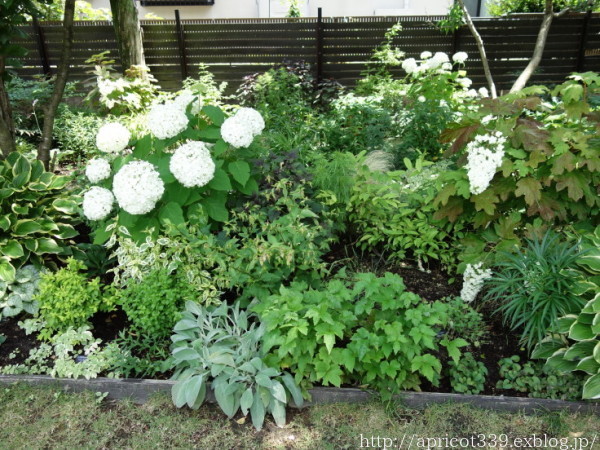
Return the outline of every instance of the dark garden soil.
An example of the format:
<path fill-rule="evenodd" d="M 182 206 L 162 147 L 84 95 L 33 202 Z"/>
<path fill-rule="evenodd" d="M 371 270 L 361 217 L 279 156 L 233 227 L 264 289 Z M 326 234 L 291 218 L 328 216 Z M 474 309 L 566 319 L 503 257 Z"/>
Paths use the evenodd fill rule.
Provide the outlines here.
<path fill-rule="evenodd" d="M 498 364 L 499 360 L 516 354 L 520 356 L 523 362 L 527 360 L 526 352 L 520 346 L 517 335 L 509 330 L 502 324 L 501 317 L 493 314 L 493 306 L 482 305 L 479 309 L 489 327 L 489 337 L 478 347 L 473 347 L 462 350 L 472 352 L 477 360 L 483 361 L 488 370 L 488 374 L 483 394 L 490 395 L 522 396 L 526 395 L 513 391 L 495 389 L 500 378 Z M 457 296 L 460 291 L 460 283 L 448 284 L 450 277 L 442 270 L 431 267 L 428 273 L 415 268 L 397 266 L 385 269 L 398 274 L 403 278 L 408 290 L 417 294 L 428 301 L 432 301 L 452 296 Z M 22 363 L 28 355 L 30 350 L 40 344 L 35 335 L 27 335 L 17 326 L 18 318 L 12 318 L 0 321 L 0 334 L 6 336 L 6 341 L 0 345 L 0 366 Z M 110 313 L 98 313 L 91 320 L 94 336 L 101 339 L 106 343 L 118 338 L 119 332 L 127 328 L 128 324 L 126 314 L 119 309 Z M 433 386 L 429 383 L 425 382 L 421 387 L 423 391 L 434 392 L 452 392 L 449 378 L 444 372 L 439 386 Z M 9 355 L 16 351 L 16 355 L 13 359 L 9 359 Z M 446 355 L 440 354 L 441 359 L 446 359 Z"/>

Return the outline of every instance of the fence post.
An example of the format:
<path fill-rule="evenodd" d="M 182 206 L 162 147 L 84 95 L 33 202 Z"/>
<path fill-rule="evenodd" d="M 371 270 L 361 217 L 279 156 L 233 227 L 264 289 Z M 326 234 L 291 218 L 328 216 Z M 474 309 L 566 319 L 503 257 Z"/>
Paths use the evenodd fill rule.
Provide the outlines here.
<path fill-rule="evenodd" d="M 587 43 L 587 37 L 590 19 L 591 17 L 592 11 L 588 10 L 584 17 L 583 22 L 581 34 L 580 44 L 578 53 L 577 66 L 576 71 L 581 73 L 584 69 L 585 63 L 585 51 Z"/>
<path fill-rule="evenodd" d="M 317 61 L 316 59 L 317 69 L 317 85 L 321 84 L 323 77 L 323 28 L 322 13 L 322 9 L 320 6 L 318 9 L 318 14 L 316 30 L 316 53 Z"/>
<path fill-rule="evenodd" d="M 42 30 L 36 17 L 33 17 L 33 26 L 36 36 L 38 51 L 44 75 L 48 78 L 51 76 L 51 72 L 48 60 L 43 30 Z"/>
<path fill-rule="evenodd" d="M 180 63 L 182 80 L 184 80 L 188 77 L 187 68 L 187 58 L 186 54 L 184 32 L 183 27 L 181 23 L 179 10 L 177 8 L 175 12 L 176 30 L 178 42 Z"/>

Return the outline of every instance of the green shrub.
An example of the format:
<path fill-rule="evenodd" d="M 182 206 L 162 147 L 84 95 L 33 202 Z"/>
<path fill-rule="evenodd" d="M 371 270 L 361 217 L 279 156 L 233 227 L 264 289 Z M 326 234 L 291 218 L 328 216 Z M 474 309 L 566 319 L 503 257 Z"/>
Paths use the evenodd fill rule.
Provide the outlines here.
<path fill-rule="evenodd" d="M 513 330 L 522 330 L 522 340 L 530 349 L 544 337 L 548 328 L 554 325 L 559 317 L 580 311 L 586 301 L 573 291 L 580 274 L 576 270 L 576 263 L 581 255 L 577 244 L 573 246 L 566 242 L 560 242 L 559 236 L 548 231 L 541 240 L 527 241 L 527 247 L 514 253 L 503 253 L 498 256 L 497 271 L 487 282 L 489 289 L 486 295 L 486 300 L 492 300 L 500 304 L 498 310 L 502 314 Z"/>
<path fill-rule="evenodd" d="M 130 283 L 118 293 L 118 301 L 136 331 L 147 336 L 163 337 L 169 334 L 178 318 L 186 300 L 195 300 L 195 291 L 182 277 L 174 276 L 166 270 L 159 270 L 147 274 L 141 281 Z"/>
<path fill-rule="evenodd" d="M 530 361 L 520 364 L 520 356 L 514 355 L 512 357 L 501 359 L 499 363 L 501 380 L 497 381 L 497 389 L 508 389 L 520 392 L 527 393 L 529 397 L 538 398 L 546 398 L 568 400 L 578 400 L 581 395 L 583 383 L 583 377 L 575 374 L 564 374 L 552 368 L 544 366 L 541 362 Z"/>
<path fill-rule="evenodd" d="M 468 344 L 463 339 L 437 340 L 438 333 L 447 323 L 447 305 L 441 302 L 425 303 L 416 295 L 406 291 L 402 278 L 389 272 L 382 277 L 369 273 L 356 274 L 355 282 L 338 279 L 330 280 L 321 290 L 310 289 L 305 283 L 293 283 L 288 287 L 281 286 L 279 293 L 257 300 L 252 309 L 257 312 L 267 331 L 264 338 L 265 351 L 269 352 L 266 361 L 269 366 L 290 369 L 297 381 L 309 386 L 313 383 L 338 386 L 349 383 L 378 389 L 386 398 L 401 389 L 418 389 L 421 376 L 436 384 L 442 366 L 435 354 L 440 345 L 445 346 L 453 359 L 458 360 L 460 356 L 459 348 Z"/>
<path fill-rule="evenodd" d="M 39 303 L 39 315 L 45 323 L 44 327 L 39 336 L 48 340 L 53 334 L 66 331 L 70 327 L 77 328 L 87 325 L 90 318 L 99 311 L 108 311 L 113 308 L 115 299 L 113 289 L 101 287 L 99 278 L 88 280 L 84 271 L 85 267 L 81 262 L 70 258 L 66 267 L 54 273 L 43 274 L 39 287 L 39 293 L 36 298 Z"/>
<path fill-rule="evenodd" d="M 460 223 L 454 224 L 443 223 L 432 218 L 433 209 L 432 202 L 436 195 L 435 179 L 444 168 L 429 167 L 419 159 L 414 167 L 407 161 L 412 168 L 403 172 L 378 173 L 362 169 L 354 186 L 348 207 L 350 226 L 359 235 L 358 246 L 365 250 L 382 249 L 390 253 L 391 258 L 399 260 L 411 259 L 419 264 L 433 260 L 439 261 L 450 269 L 457 264 L 458 241 L 464 234 Z"/>
<path fill-rule="evenodd" d="M 204 401 L 207 390 L 212 389 L 218 404 L 226 415 L 231 419 L 240 409 L 244 417 L 250 412 L 253 425 L 258 429 L 262 428 L 266 413 L 270 413 L 278 426 L 284 426 L 286 415 L 285 407 L 292 398 L 297 406 L 302 406 L 303 402 L 302 394 L 289 373 L 283 373 L 267 366 L 262 359 L 261 342 L 264 332 L 264 327 L 253 323 L 254 316 L 240 309 L 238 305 L 231 307 L 223 304 L 217 308 L 206 309 L 193 302 L 187 302 L 185 311 L 182 318 L 175 327 L 173 337 L 172 354 L 175 370 L 173 377 L 177 381 L 172 390 L 172 399 L 177 407 L 188 406 L 195 409 L 199 408 Z"/>
<path fill-rule="evenodd" d="M 60 109 L 56 119 L 53 133 L 59 149 L 61 150 L 61 157 L 76 160 L 79 158 L 87 159 L 100 153 L 97 149 L 96 144 L 96 135 L 99 128 L 103 125 L 106 120 L 91 112 L 77 111 L 65 107 Z"/>
<path fill-rule="evenodd" d="M 0 205 L 1 209 L 0 220 L 0 280 L 9 283 L 15 281 L 16 269 L 26 264 L 43 265 L 49 256 L 66 256 L 71 254 L 71 239 L 78 234 L 74 227 L 79 221 L 76 216 L 77 200 L 63 190 L 70 179 L 45 171 L 41 162 L 36 160 L 31 162 L 17 153 L 11 153 L 0 165 Z"/>
<path fill-rule="evenodd" d="M 484 390 L 486 377 L 488 373 L 487 369 L 481 361 L 477 361 L 470 352 L 466 352 L 462 356 L 459 362 L 449 361 L 449 369 L 450 381 L 453 392 L 468 394 L 479 394 Z"/>
<path fill-rule="evenodd" d="M 39 290 L 40 271 L 32 265 L 26 265 L 16 270 L 15 280 L 11 283 L 0 281 L 0 320 L 5 317 L 13 317 L 25 312 L 32 315 L 37 314 L 39 305 L 35 298 Z"/>
<path fill-rule="evenodd" d="M 452 159 L 457 165 L 455 169 L 447 171 L 440 176 L 440 190 L 435 200 L 437 210 L 434 217 L 449 222 L 461 221 L 474 227 L 474 232 L 465 237 L 461 257 L 463 265 L 478 263 L 487 255 L 489 264 L 493 261 L 495 251 L 510 250 L 520 246 L 524 237 L 532 237 L 545 227 L 568 225 L 579 221 L 596 220 L 600 213 L 600 198 L 596 188 L 600 183 L 600 167 L 598 163 L 598 115 L 592 112 L 590 100 L 600 92 L 600 76 L 590 72 L 571 76 L 570 80 L 558 86 L 551 92 L 545 87 L 533 87 L 496 99 L 485 99 L 476 111 L 465 113 L 460 124 L 453 125 L 444 135 L 445 140 L 453 143 L 450 152 L 456 155 Z M 491 168 L 489 185 L 480 192 L 472 186 L 467 167 L 463 167 L 470 150 L 476 156 L 476 149 L 465 150 L 465 145 L 490 150 L 489 145 L 478 144 L 482 139 L 495 138 L 498 133 L 504 144 L 501 152 L 497 151 L 501 164 Z M 475 178 L 481 175 L 484 167 L 475 164 L 471 174 Z M 553 99 L 550 103 L 539 94 L 551 94 Z"/>

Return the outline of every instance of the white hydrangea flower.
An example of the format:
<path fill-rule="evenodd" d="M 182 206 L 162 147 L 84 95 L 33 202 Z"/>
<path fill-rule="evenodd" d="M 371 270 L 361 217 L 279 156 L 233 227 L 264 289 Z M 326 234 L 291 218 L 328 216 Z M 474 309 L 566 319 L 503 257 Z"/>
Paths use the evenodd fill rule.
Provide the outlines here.
<path fill-rule="evenodd" d="M 263 118 L 261 114 L 256 110 L 252 108 L 244 107 L 238 110 L 235 114 L 234 117 L 241 122 L 247 124 L 250 128 L 255 136 L 261 134 L 265 127 L 265 123 Z"/>
<path fill-rule="evenodd" d="M 439 68 L 445 63 L 449 63 L 449 58 L 447 54 L 442 52 L 436 52 L 433 57 L 425 61 L 423 65 L 424 65 L 426 69 L 434 70 Z"/>
<path fill-rule="evenodd" d="M 425 51 L 420 54 L 420 58 L 424 60 L 432 57 L 432 53 L 429 51 Z"/>
<path fill-rule="evenodd" d="M 421 102 L 425 102 L 426 100 L 426 98 L 425 97 L 421 95 L 421 96 L 418 97 L 418 101 Z"/>
<path fill-rule="evenodd" d="M 190 111 L 193 115 L 198 115 L 203 105 L 203 103 L 200 97 L 189 90 L 185 89 L 186 90 L 181 91 L 178 96 L 174 99 L 172 103 L 179 108 L 185 113 L 190 103 L 193 103 Z"/>
<path fill-rule="evenodd" d="M 485 87 L 481 87 L 478 92 L 481 97 L 489 97 L 489 92 L 487 88 Z"/>
<path fill-rule="evenodd" d="M 147 127 L 154 136 L 160 139 L 167 139 L 175 136 L 184 130 L 188 124 L 188 119 L 182 107 L 172 102 L 166 102 L 168 103 L 154 105 L 147 116 Z"/>
<path fill-rule="evenodd" d="M 463 284 L 460 296 L 462 300 L 469 303 L 473 301 L 481 290 L 486 279 L 490 278 L 493 272 L 489 269 L 482 269 L 482 263 L 480 262 L 473 265 L 468 264 L 463 275 Z"/>
<path fill-rule="evenodd" d="M 225 120 L 221 126 L 221 135 L 224 141 L 237 148 L 244 148 L 249 146 L 252 142 L 254 138 L 253 130 L 247 122 L 241 122 L 235 115 Z"/>
<path fill-rule="evenodd" d="M 110 214 L 114 201 L 114 197 L 110 190 L 97 186 L 93 186 L 84 194 L 82 208 L 83 206 L 83 212 L 86 218 L 93 221 L 103 220 Z"/>
<path fill-rule="evenodd" d="M 485 116 L 481 119 L 481 123 L 484 125 L 486 125 L 490 123 L 492 121 L 497 119 L 497 117 L 493 115 L 490 114 Z"/>
<path fill-rule="evenodd" d="M 468 78 L 464 77 L 466 78 L 461 78 L 457 79 L 457 83 L 462 87 L 466 89 L 468 89 L 470 88 L 472 84 L 472 80 L 469 78 Z"/>
<path fill-rule="evenodd" d="M 191 141 L 182 145 L 176 149 L 170 161 L 170 171 L 181 184 L 188 188 L 205 186 L 214 177 L 215 169 L 215 165 L 208 149 L 204 142 L 196 141 Z"/>
<path fill-rule="evenodd" d="M 118 153 L 125 149 L 127 146 L 131 137 L 129 130 L 120 123 L 112 122 L 114 123 L 107 123 L 100 128 L 96 136 L 96 144 L 99 150 L 108 153 Z"/>
<path fill-rule="evenodd" d="M 408 74 L 412 74 L 418 71 L 418 66 L 416 60 L 413 58 L 408 58 L 403 61 L 402 66 L 403 70 L 405 70 Z"/>
<path fill-rule="evenodd" d="M 497 170 L 502 164 L 504 153 L 504 146 L 506 142 L 506 138 L 499 132 L 486 135 L 479 135 L 466 146 L 467 156 L 467 162 L 466 167 L 469 180 L 471 193 L 475 195 L 480 194 L 486 190 L 494 176 Z"/>
<path fill-rule="evenodd" d="M 458 52 L 453 55 L 452 59 L 455 63 L 462 64 L 468 59 L 468 54 L 465 52 Z"/>
<path fill-rule="evenodd" d="M 88 162 L 85 172 L 86 176 L 91 183 L 97 183 L 108 178 L 111 172 L 111 168 L 109 163 L 107 160 L 100 158 L 94 158 Z"/>
<path fill-rule="evenodd" d="M 443 63 L 441 67 L 442 70 L 447 71 L 451 71 L 452 69 L 452 64 L 450 63 Z"/>
<path fill-rule="evenodd" d="M 122 167 L 114 177 L 113 182 L 113 192 L 120 207 L 127 212 L 133 215 L 140 215 L 148 213 L 155 207 L 156 203 L 162 196 L 165 190 L 163 181 L 161 179 L 158 172 L 151 163 L 144 161 L 132 161 Z"/>

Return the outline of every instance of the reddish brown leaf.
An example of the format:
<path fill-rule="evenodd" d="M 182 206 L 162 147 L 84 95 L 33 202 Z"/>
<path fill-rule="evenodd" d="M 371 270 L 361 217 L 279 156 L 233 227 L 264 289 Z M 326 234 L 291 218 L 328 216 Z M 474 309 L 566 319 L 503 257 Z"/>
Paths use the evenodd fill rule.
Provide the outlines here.
<path fill-rule="evenodd" d="M 451 147 L 444 153 L 446 157 L 453 155 L 462 149 L 470 140 L 476 132 L 480 125 L 479 123 L 469 125 L 460 127 L 461 128 L 452 128 L 445 130 L 442 133 L 440 137 L 441 142 L 452 143 Z"/>

